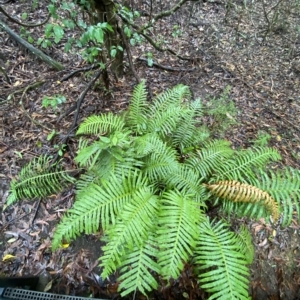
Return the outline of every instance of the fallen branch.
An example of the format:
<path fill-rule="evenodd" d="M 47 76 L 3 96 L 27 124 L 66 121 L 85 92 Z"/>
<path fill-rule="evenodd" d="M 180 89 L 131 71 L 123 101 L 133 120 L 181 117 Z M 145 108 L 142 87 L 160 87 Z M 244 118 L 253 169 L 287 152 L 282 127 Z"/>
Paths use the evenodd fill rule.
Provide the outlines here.
<path fill-rule="evenodd" d="M 69 128 L 69 133 L 73 130 L 76 125 L 76 124 L 78 117 L 80 107 L 88 91 L 93 85 L 97 79 L 98 79 L 102 72 L 102 70 L 99 70 L 95 75 L 93 79 L 92 79 L 84 90 L 80 95 L 78 99 L 74 105 L 72 106 L 64 113 L 58 118 L 57 122 L 60 122 L 62 118 L 66 117 L 68 115 L 72 112 L 76 110 L 77 110 L 74 118 L 73 123 L 70 129 Z"/>
<path fill-rule="evenodd" d="M 100 76 L 103 70 L 99 69 L 96 73 L 93 79 L 89 82 L 87 86 L 84 90 L 80 95 L 75 105 L 74 105 L 58 118 L 58 122 L 64 117 L 68 115 L 72 112 L 76 110 L 76 111 L 72 124 L 69 129 L 67 133 L 61 141 L 60 139 L 60 145 L 66 144 L 68 140 L 71 136 L 73 136 L 72 132 L 74 131 L 78 119 L 80 108 L 87 93 L 89 89 L 93 86 L 96 81 Z M 54 158 L 53 157 L 53 162 L 55 162 L 59 159 L 59 155 L 58 152 Z"/>
<path fill-rule="evenodd" d="M 33 54 L 52 67 L 56 70 L 63 70 L 64 67 L 58 62 L 54 60 L 50 57 L 45 54 L 41 51 L 33 46 L 29 43 L 23 39 L 17 34 L 7 25 L 0 19 L 0 26 L 4 31 L 8 33 L 10 37 L 23 46 L 27 49 L 29 50 L 29 52 Z"/>
<path fill-rule="evenodd" d="M 166 66 L 164 66 L 160 64 L 153 62 L 153 66 L 154 66 L 163 70 L 169 71 L 172 72 L 191 72 L 195 70 L 195 68 L 190 69 L 178 68 L 174 68 Z M 141 58 L 137 58 L 137 60 L 147 63 L 147 59 Z"/>

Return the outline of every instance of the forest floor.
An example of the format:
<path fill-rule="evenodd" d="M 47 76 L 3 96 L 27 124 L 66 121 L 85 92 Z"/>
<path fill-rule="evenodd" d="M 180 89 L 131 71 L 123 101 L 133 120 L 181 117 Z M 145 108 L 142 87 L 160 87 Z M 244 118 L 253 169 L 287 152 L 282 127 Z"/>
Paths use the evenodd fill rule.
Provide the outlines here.
<path fill-rule="evenodd" d="M 300 168 L 300 7 L 292 7 L 294 1 L 283 1 L 286 5 L 278 11 L 273 1 L 253 1 L 245 7 L 240 0 L 230 9 L 226 8 L 225 1 L 191 1 L 172 16 L 158 22 L 152 32 L 156 38 L 168 41 L 168 46 L 181 55 L 191 57 L 191 60 L 180 60 L 168 54 L 155 51 L 145 43 L 131 49 L 137 75 L 146 80 L 150 94 L 154 95 L 179 83 L 189 85 L 195 98 L 199 97 L 208 105 L 213 97 L 218 98 L 227 86 L 231 87 L 229 95 L 238 110 L 237 121 L 224 135 L 231 143 L 233 148 L 245 148 L 255 145 L 266 145 L 276 148 L 282 156 L 282 162 L 273 168 L 287 167 Z M 42 153 L 55 155 L 62 136 L 68 132 L 76 112 L 59 119 L 77 100 L 91 79 L 92 73 L 80 72 L 66 80 L 62 79 L 74 71 L 87 66 L 78 53 L 65 54 L 63 42 L 41 50 L 64 65 L 64 71 L 55 71 L 14 42 L 4 31 L 0 31 L 0 66 L 6 70 L 10 83 L 0 72 L 0 200 L 0 276 L 10 277 L 34 275 L 42 279 L 41 290 L 73 295 L 91 295 L 98 297 L 119 299 L 115 277 L 104 281 L 99 276 L 98 259 L 101 255 L 101 243 L 96 235 L 82 236 L 65 249 L 51 253 L 51 239 L 55 226 L 62 216 L 73 203 L 74 191 L 70 190 L 36 202 L 24 201 L 4 209 L 9 190 L 9 184 L 26 162 Z M 238 219 L 233 222 L 247 224 L 252 234 L 256 252 L 255 260 L 251 267 L 251 282 L 250 291 L 253 299 L 276 299 L 295 300 L 300 298 L 300 227 L 296 219 L 286 228 L 269 224 L 264 220 L 250 221 L 246 219 Z M 89 90 L 79 111 L 79 122 L 89 115 L 109 111 L 119 112 L 126 108 L 134 87 L 137 83 L 129 67 L 125 65 L 125 77 L 116 81 L 112 77 L 110 90 L 105 92 L 100 83 Z M 153 293 L 149 299 L 200 299 L 202 294 L 188 265 L 179 278 L 170 287 Z M 23 12 L 30 11 L 30 22 L 39 22 L 47 17 L 46 1 L 39 1 L 38 8 L 33 10 L 30 1 L 15 1 L 3 6 L 9 13 L 20 20 Z M 68 100 L 56 109 L 42 107 L 43 96 L 64 95 Z M 70 138 L 64 154 L 64 164 L 70 168 L 75 164 L 72 159 L 76 150 L 76 138 Z M 146 52 L 152 52 L 154 61 L 159 65 L 150 67 L 138 58 L 146 58 Z M 35 40 L 44 35 L 44 28 L 27 29 Z M 173 1 L 154 1 L 155 10 L 165 9 Z M 20 34 L 20 26 L 9 21 L 0 13 L 1 18 L 16 32 Z M 59 132 L 57 138 L 48 142 L 47 137 L 52 130 Z M 215 121 L 207 118 L 207 126 L 215 127 Z M 2 259 L 9 254 L 15 256 L 9 260 Z M 147 11 L 147 6 L 140 5 L 139 10 Z M 136 299 L 145 299 L 140 295 L 136 295 Z M 276 12 L 278 18 L 272 23 Z M 38 86 L 27 88 L 38 82 Z M 167 71 L 163 66 L 173 69 Z"/>

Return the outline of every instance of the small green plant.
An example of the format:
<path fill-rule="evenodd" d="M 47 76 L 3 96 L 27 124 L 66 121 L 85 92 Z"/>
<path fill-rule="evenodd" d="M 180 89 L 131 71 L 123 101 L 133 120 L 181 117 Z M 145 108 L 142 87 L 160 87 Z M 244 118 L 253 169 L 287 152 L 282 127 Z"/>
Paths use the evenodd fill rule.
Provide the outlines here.
<path fill-rule="evenodd" d="M 149 67 L 152 67 L 154 62 L 153 61 L 153 56 L 152 52 L 147 52 L 147 63 Z"/>
<path fill-rule="evenodd" d="M 182 34 L 182 32 L 179 26 L 178 25 L 174 25 L 173 28 L 172 32 L 172 36 L 175 38 L 180 37 Z"/>
<path fill-rule="evenodd" d="M 59 144 L 61 145 L 56 144 L 55 146 L 54 144 L 54 149 L 56 149 L 59 156 L 62 157 L 66 149 L 66 146 L 68 145 L 64 144 Z"/>
<path fill-rule="evenodd" d="M 80 178 L 76 180 L 56 164 L 51 164 L 51 158 L 44 156 L 34 160 L 23 168 L 18 178 L 12 181 L 7 205 L 23 198 L 44 197 L 74 183 L 76 190 L 76 199 L 72 209 L 65 215 L 56 229 L 52 244 L 53 251 L 61 246 L 63 242 L 69 242 L 83 233 L 89 234 L 103 231 L 106 244 L 103 248 L 104 253 L 100 260 L 103 279 L 119 270 L 119 289 L 122 296 L 139 291 L 145 295 L 159 286 L 159 278 L 168 280 L 178 278 L 187 262 L 192 264 L 199 280 L 199 286 L 210 294 L 209 299 L 248 299 L 249 271 L 247 265 L 252 262 L 254 254 L 251 235 L 243 225 L 238 232 L 233 232 L 223 218 L 224 213 L 241 215 L 256 218 L 272 216 L 275 222 L 281 215 L 284 226 L 291 223 L 293 215 L 300 215 L 300 174 L 299 170 L 266 171 L 267 163 L 281 158 L 278 152 L 271 148 L 256 148 L 244 150 L 233 150 L 228 141 L 211 139 L 202 121 L 203 113 L 202 102 L 198 99 L 192 102 L 189 87 L 179 85 L 156 96 L 152 102 L 148 102 L 146 87 L 144 81 L 135 88 L 127 111 L 121 114 L 105 113 L 88 117 L 79 127 L 77 134 L 79 141 L 75 162 L 82 171 Z M 219 211 L 219 215 L 210 219 L 210 207 L 214 204 Z"/>
<path fill-rule="evenodd" d="M 26 38 L 30 44 L 31 43 L 34 41 L 34 40 L 32 36 L 30 31 L 25 29 L 26 28 L 22 27 L 20 29 L 20 34 L 21 32 L 20 36 Z"/>
<path fill-rule="evenodd" d="M 257 146 L 262 147 L 267 146 L 270 141 L 271 137 L 271 135 L 264 131 L 258 131 L 257 137 L 255 141 L 254 139 L 254 146 Z"/>
<path fill-rule="evenodd" d="M 50 106 L 54 109 L 57 109 L 58 106 L 66 102 L 66 100 L 65 96 L 61 95 L 55 95 L 53 96 L 44 96 L 42 100 L 42 106 L 46 108 Z"/>
<path fill-rule="evenodd" d="M 229 97 L 231 87 L 227 86 L 224 90 L 219 97 L 214 97 L 207 102 L 205 113 L 213 117 L 213 121 L 210 127 L 211 131 L 218 135 L 222 137 L 229 127 L 237 123 L 235 119 L 237 114 L 237 110 L 235 106 L 233 101 Z"/>

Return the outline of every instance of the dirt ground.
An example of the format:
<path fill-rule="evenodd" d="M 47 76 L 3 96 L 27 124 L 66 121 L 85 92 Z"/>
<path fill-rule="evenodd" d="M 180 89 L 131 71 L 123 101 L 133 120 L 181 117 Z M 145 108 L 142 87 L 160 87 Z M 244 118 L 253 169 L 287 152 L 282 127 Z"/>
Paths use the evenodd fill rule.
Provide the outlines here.
<path fill-rule="evenodd" d="M 230 10 L 225 4 L 229 1 L 191 1 L 172 16 L 158 22 L 151 34 L 161 40 L 168 38 L 168 46 L 179 54 L 193 59 L 180 60 L 173 56 L 155 51 L 146 43 L 131 49 L 134 65 L 139 77 L 146 79 L 150 94 L 155 94 L 179 83 L 190 86 L 195 98 L 201 97 L 206 104 L 213 96 L 219 96 L 227 85 L 231 85 L 230 96 L 238 109 L 237 122 L 225 135 L 234 148 L 245 148 L 253 145 L 268 135 L 268 145 L 279 150 L 282 156 L 282 163 L 274 167 L 290 166 L 294 168 L 300 168 L 300 7 L 292 6 L 295 1 L 278 1 L 283 3 L 274 26 L 270 26 L 270 21 L 276 12 L 274 1 L 246 1 L 247 6 L 242 5 L 243 1 L 233 1 L 234 5 Z M 42 51 L 64 65 L 64 71 L 55 71 L 22 48 L 4 32 L 0 30 L 0 66 L 6 71 L 10 82 L 0 72 L 0 259 L 0 277 L 33 275 L 42 278 L 40 290 L 73 295 L 91 295 L 98 297 L 118 299 L 116 278 L 112 277 L 103 281 L 99 275 L 98 259 L 101 255 L 101 245 L 97 235 L 82 236 L 65 249 L 51 253 L 51 239 L 55 226 L 62 216 L 73 203 L 74 191 L 70 190 L 35 202 L 25 201 L 4 209 L 11 179 L 15 177 L 26 162 L 42 153 L 55 154 L 60 141 L 72 124 L 75 112 L 60 118 L 77 100 L 91 79 L 91 73 L 80 72 L 66 80 L 62 79 L 74 71 L 87 66 L 78 53 L 65 54 L 63 42 Z M 300 299 L 300 231 L 299 222 L 296 218 L 288 228 L 271 225 L 264 220 L 235 220 L 234 225 L 247 224 L 252 234 L 256 252 L 255 260 L 251 267 L 251 282 L 250 291 L 253 299 L 292 300 Z M 116 81 L 112 78 L 110 90 L 105 92 L 99 83 L 87 93 L 79 112 L 79 122 L 89 115 L 106 111 L 119 111 L 125 109 L 136 82 L 128 64 L 125 64 L 125 77 Z M 182 275 L 168 287 L 149 295 L 149 299 L 205 299 L 205 294 L 199 288 L 188 264 Z M 37 22 L 47 17 L 46 0 L 42 0 L 33 11 L 31 1 L 15 1 L 3 6 L 12 15 L 20 20 L 24 11 L 30 12 L 30 22 Z M 61 93 L 68 100 L 57 110 L 42 107 L 42 97 Z M 73 165 L 72 159 L 76 150 L 76 140 L 70 138 L 64 156 L 65 165 Z M 148 51 L 152 51 L 156 66 L 149 67 L 142 59 Z M 168 7 L 175 1 L 154 1 L 154 8 L 159 11 Z M 27 29 L 35 39 L 43 35 L 43 28 Z M 20 34 L 20 26 L 8 21 L 0 12 L 0 17 L 16 32 Z M 60 132 L 57 138 L 49 142 L 46 137 L 53 129 Z M 139 1 L 135 8 L 147 12 L 147 5 Z M 3 257 L 10 253 L 14 258 L 3 261 Z M 136 299 L 144 299 L 141 295 L 136 295 Z M 267 19 L 265 11 L 270 12 Z"/>

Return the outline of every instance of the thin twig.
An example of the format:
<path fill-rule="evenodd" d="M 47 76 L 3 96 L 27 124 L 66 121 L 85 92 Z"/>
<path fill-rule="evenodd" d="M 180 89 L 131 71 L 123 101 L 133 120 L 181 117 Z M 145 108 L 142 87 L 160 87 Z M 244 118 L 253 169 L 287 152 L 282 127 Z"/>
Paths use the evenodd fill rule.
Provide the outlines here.
<path fill-rule="evenodd" d="M 195 70 L 195 68 L 190 69 L 178 68 L 174 68 L 166 66 L 164 66 L 160 64 L 153 62 L 153 66 L 154 66 L 163 70 L 169 71 L 172 72 L 191 72 Z M 147 59 L 141 58 L 137 58 L 137 60 L 142 61 L 147 63 Z"/>

